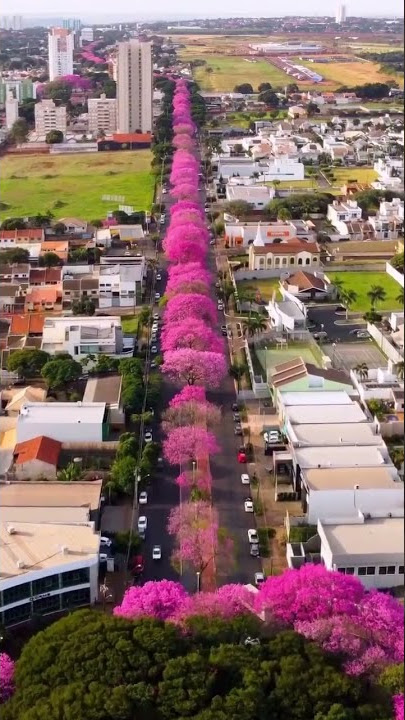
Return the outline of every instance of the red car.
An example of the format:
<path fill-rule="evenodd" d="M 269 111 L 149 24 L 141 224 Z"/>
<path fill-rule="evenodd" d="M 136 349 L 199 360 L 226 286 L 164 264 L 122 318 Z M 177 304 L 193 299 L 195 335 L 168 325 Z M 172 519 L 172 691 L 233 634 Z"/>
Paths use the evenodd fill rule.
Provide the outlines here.
<path fill-rule="evenodd" d="M 131 559 L 130 566 L 130 571 L 132 575 L 137 576 L 142 574 L 144 570 L 144 559 L 142 555 L 137 555 L 139 556 L 135 556 Z"/>
<path fill-rule="evenodd" d="M 237 457 L 238 462 L 242 464 L 248 463 L 247 462 L 247 457 L 246 452 L 242 451 L 239 451 Z"/>

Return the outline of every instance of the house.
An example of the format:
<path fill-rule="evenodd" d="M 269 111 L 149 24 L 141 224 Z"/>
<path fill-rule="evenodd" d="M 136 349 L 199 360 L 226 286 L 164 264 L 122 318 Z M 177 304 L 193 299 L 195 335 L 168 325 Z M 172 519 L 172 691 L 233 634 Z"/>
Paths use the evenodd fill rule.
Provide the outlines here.
<path fill-rule="evenodd" d="M 58 317 L 46 318 L 44 323 L 41 349 L 52 355 L 63 352 L 68 353 L 77 359 L 90 354 L 103 354 L 115 356 L 133 356 L 134 338 L 124 338 L 121 323 L 121 319 L 117 316 L 98 317 L 76 316 L 74 317 Z"/>
<path fill-rule="evenodd" d="M 232 177 L 250 178 L 256 176 L 259 181 L 267 182 L 278 181 L 290 181 L 303 180 L 305 169 L 303 164 L 295 159 L 286 157 L 281 157 L 265 159 L 256 162 L 252 158 L 226 157 L 219 157 L 217 174 L 227 180 Z"/>
<path fill-rule="evenodd" d="M 360 370 L 352 369 L 350 373 L 351 380 L 358 391 L 360 399 L 364 403 L 371 399 L 381 400 L 385 402 L 391 402 L 394 392 L 403 390 L 404 385 L 402 380 L 400 380 L 394 370 L 388 367 L 382 367 L 380 368 L 365 368 L 364 373 Z"/>
<path fill-rule="evenodd" d="M 109 375 L 105 377 L 90 378 L 87 382 L 83 398 L 83 403 L 89 403 L 106 402 L 108 413 L 108 423 L 113 428 L 122 428 L 125 424 L 125 414 L 121 399 L 122 387 L 122 375 Z"/>
<path fill-rule="evenodd" d="M 297 238 L 279 243 L 266 244 L 263 236 L 258 234 L 256 238 L 249 248 L 249 269 L 258 271 L 271 269 L 277 271 L 280 275 L 284 272 L 303 266 L 309 269 L 318 268 L 320 264 L 320 250 L 319 245 L 315 242 L 305 242 Z"/>
<path fill-rule="evenodd" d="M 379 182 L 382 186 L 391 188 L 394 187 L 400 188 L 404 180 L 404 163 L 402 158 L 392 158 L 388 157 L 382 158 L 380 157 L 374 164 L 374 169 L 377 173 Z"/>
<path fill-rule="evenodd" d="M 42 268 L 31 268 L 29 274 L 29 285 L 34 286 L 55 285 L 60 284 L 61 280 L 62 272 L 62 267 L 54 267 L 48 268 L 44 267 Z"/>
<path fill-rule="evenodd" d="M 68 261 L 69 241 L 67 240 L 62 240 L 52 241 L 48 239 L 46 242 L 41 242 L 41 247 L 40 254 L 43 255 L 46 253 L 52 253 L 57 254 L 61 261 L 66 262 Z"/>
<path fill-rule="evenodd" d="M 1 394 L 1 398 L 2 406 L 4 403 L 4 410 L 7 416 L 18 416 L 21 408 L 26 402 L 41 402 L 45 401 L 48 392 L 42 388 L 31 386 L 20 388 L 4 389 Z"/>
<path fill-rule="evenodd" d="M 274 366 L 270 372 L 270 381 L 276 393 L 281 390 L 291 392 L 338 392 L 340 391 L 347 392 L 350 396 L 353 392 L 353 388 L 349 378 L 345 372 L 333 369 L 328 369 L 320 368 L 310 363 L 304 361 L 300 356 L 294 359 Z"/>
<path fill-rule="evenodd" d="M 108 414 L 105 402 L 84 403 L 80 401 L 76 403 L 62 402 L 26 403 L 22 406 L 17 420 L 16 431 L 16 438 L 17 444 L 37 437 L 41 434 L 48 438 L 64 443 L 79 445 L 100 444 L 108 435 Z"/>
<path fill-rule="evenodd" d="M 323 564 L 328 570 L 358 577 L 367 589 L 386 589 L 404 585 L 403 529 L 404 525 L 403 512 L 394 515 L 390 513 L 384 515 L 380 513 L 366 516 L 359 511 L 357 518 L 339 523 L 318 519 L 316 535 L 305 543 L 287 543 L 287 558 L 289 567 L 298 568 L 308 561 Z"/>
<path fill-rule="evenodd" d="M 321 392 L 312 390 L 304 392 L 290 392 L 279 388 L 277 395 L 277 403 L 280 419 L 284 426 L 287 434 L 289 425 L 302 424 L 327 424 L 369 422 L 359 404 L 353 401 L 348 392 L 342 391 L 327 391 Z"/>
<path fill-rule="evenodd" d="M 376 215 L 369 217 L 369 221 L 374 231 L 375 239 L 382 240 L 394 240 L 398 239 L 399 235 L 403 230 L 404 222 L 404 202 L 398 198 L 394 198 L 391 202 L 384 201 L 380 203 L 380 208 Z"/>
<path fill-rule="evenodd" d="M 325 138 L 323 148 L 324 152 L 330 155 L 332 160 L 343 160 L 353 151 L 350 145 L 344 142 L 338 141 L 333 138 L 329 137 Z"/>
<path fill-rule="evenodd" d="M 292 106 L 288 109 L 288 117 L 292 118 L 293 119 L 307 117 L 307 111 L 304 107 L 296 105 Z"/>
<path fill-rule="evenodd" d="M 293 333 L 301 333 L 306 332 L 306 322 L 307 324 L 306 310 L 296 303 L 291 300 L 286 300 L 280 301 L 272 299 L 267 306 L 266 309 L 270 319 L 271 327 L 280 332 Z"/>
<path fill-rule="evenodd" d="M 1 566 L 0 585 L 2 600 L 2 623 L 6 626 L 13 626 L 28 620 L 34 615 L 46 615 L 82 606 L 91 605 L 97 600 L 99 587 L 98 573 L 99 565 L 100 534 L 94 532 L 93 527 L 87 525 L 39 523 L 0 522 L 0 562 Z"/>
<path fill-rule="evenodd" d="M 87 221 L 72 217 L 63 217 L 56 222 L 63 224 L 65 228 L 65 232 L 69 234 L 78 234 L 87 233 L 88 225 Z"/>
<path fill-rule="evenodd" d="M 28 263 L 18 263 L 14 264 L 0 264 L 0 284 L 7 283 L 22 285 L 29 284 L 30 266 Z"/>
<path fill-rule="evenodd" d="M 7 249 L 24 246 L 32 243 L 36 244 L 44 242 L 45 238 L 45 232 L 43 228 L 36 228 L 34 229 L 1 230 L 0 231 L 0 249 Z"/>
<path fill-rule="evenodd" d="M 18 312 L 24 309 L 25 299 L 25 290 L 21 285 L 9 283 L 0 285 L 0 311 L 4 313 L 13 313 Z"/>
<path fill-rule="evenodd" d="M 91 268 L 78 266 L 75 270 L 83 269 L 83 273 L 72 272 L 73 266 L 64 266 L 63 271 L 63 279 L 62 283 L 63 293 L 63 303 L 64 307 L 70 307 L 73 301 L 85 298 L 89 298 L 93 300 L 98 307 L 99 291 L 99 279 L 97 274 L 93 272 Z"/>
<path fill-rule="evenodd" d="M 319 156 L 323 151 L 323 147 L 319 143 L 313 142 L 308 142 L 301 147 L 300 152 L 300 156 L 308 160 L 318 161 Z"/>
<path fill-rule="evenodd" d="M 45 315 L 41 314 L 29 314 L 15 314 L 11 316 L 9 334 L 12 335 L 24 335 L 34 337 L 41 337 L 42 335 L 45 318 Z"/>
<path fill-rule="evenodd" d="M 282 289 L 302 300 L 312 300 L 310 301 L 327 299 L 331 292 L 332 285 L 326 282 L 323 277 L 300 270 L 281 282 Z"/>
<path fill-rule="evenodd" d="M 263 210 L 273 198 L 275 193 L 274 189 L 266 186 L 259 186 L 237 185 L 228 183 L 226 187 L 226 197 L 228 201 L 243 201 L 247 202 L 252 206 L 254 210 Z"/>
<path fill-rule="evenodd" d="M 282 221 L 272 222 L 249 222 L 225 221 L 225 243 L 230 247 L 247 247 L 257 238 L 259 243 L 267 244 L 284 240 L 293 240 L 296 238 L 304 240 L 312 240 L 314 236 L 312 221 L 301 220 L 292 220 L 287 222 Z"/>
<path fill-rule="evenodd" d="M 134 308 L 142 302 L 142 298 L 143 282 L 146 275 L 146 266 L 145 259 L 142 258 L 143 262 L 139 264 L 123 264 L 100 266 L 99 271 L 99 308 L 112 308 L 117 307 Z"/>
<path fill-rule="evenodd" d="M 19 480 L 34 480 L 39 478 L 56 479 L 56 472 L 62 445 L 62 443 L 42 435 L 23 442 L 17 443 L 14 449 L 13 456 L 14 465 L 13 470 L 15 477 Z"/>
<path fill-rule="evenodd" d="M 60 310 L 62 309 L 62 288 L 61 283 L 57 285 L 43 286 L 34 286 L 30 287 L 25 297 L 24 310 L 26 312 L 50 312 Z"/>
<path fill-rule="evenodd" d="M 72 508 L 76 509 L 85 508 L 89 511 L 90 520 L 97 520 L 102 502 L 102 480 L 84 481 L 64 481 L 60 482 L 48 481 L 42 482 L 37 480 L 35 483 L 17 482 L 0 483 L 0 506 L 4 509 L 15 509 L 28 507 L 35 508 L 50 508 L 55 510 L 59 508 Z"/>
<path fill-rule="evenodd" d="M 327 218 L 330 222 L 337 230 L 342 235 L 346 235 L 347 233 L 346 223 L 352 223 L 357 221 L 361 221 L 362 215 L 362 210 L 358 205 L 357 201 L 353 200 L 349 200 L 346 202 L 340 202 L 336 200 L 333 203 L 328 205 L 327 214 Z"/>

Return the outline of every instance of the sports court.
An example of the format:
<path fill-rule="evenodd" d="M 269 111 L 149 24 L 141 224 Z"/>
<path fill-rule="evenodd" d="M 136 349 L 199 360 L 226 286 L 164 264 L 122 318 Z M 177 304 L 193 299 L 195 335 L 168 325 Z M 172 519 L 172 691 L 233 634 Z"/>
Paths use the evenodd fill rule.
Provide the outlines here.
<path fill-rule="evenodd" d="M 387 366 L 387 359 L 377 346 L 372 342 L 366 342 L 362 343 L 356 342 L 351 343 L 337 343 L 334 345 L 329 344 L 322 346 L 323 351 L 331 358 L 334 368 L 349 371 L 358 365 L 364 363 L 371 369 L 381 367 Z"/>

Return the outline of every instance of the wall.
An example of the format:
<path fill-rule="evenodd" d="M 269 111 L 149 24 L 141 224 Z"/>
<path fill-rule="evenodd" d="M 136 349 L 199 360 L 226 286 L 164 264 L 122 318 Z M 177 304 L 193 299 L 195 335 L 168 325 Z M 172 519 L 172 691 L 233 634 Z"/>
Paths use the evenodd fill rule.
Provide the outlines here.
<path fill-rule="evenodd" d="M 361 490 L 352 489 L 312 491 L 307 495 L 308 509 L 307 515 L 308 523 L 316 525 L 319 519 L 326 520 L 338 517 L 346 518 L 357 509 L 365 513 L 388 512 L 395 508 L 399 509 L 404 507 L 404 490 L 402 482 L 398 482 L 398 489 L 380 489 L 376 488 Z"/>
<path fill-rule="evenodd" d="M 235 280 L 242 280 L 246 279 L 250 280 L 255 279 L 264 279 L 278 277 L 283 280 L 299 270 L 302 270 L 309 273 L 314 273 L 319 271 L 319 267 L 317 265 L 313 266 L 299 266 L 297 265 L 286 271 L 286 268 L 281 266 L 277 268 L 272 268 L 260 270 L 259 269 L 253 270 L 242 269 L 234 272 Z"/>
<path fill-rule="evenodd" d="M 17 439 L 19 443 L 36 437 L 40 434 L 63 443 L 96 443 L 102 441 L 102 423 L 92 423 L 49 423 L 44 419 L 40 424 L 34 423 L 24 424 L 17 422 Z"/>
<path fill-rule="evenodd" d="M 402 436 L 404 435 L 404 423 L 399 420 L 390 422 L 378 421 L 376 418 L 376 424 L 382 437 L 387 438 Z M 391 413 L 395 415 L 395 410 Z"/>
<path fill-rule="evenodd" d="M 401 273 L 397 270 L 388 262 L 387 262 L 385 267 L 387 274 L 391 276 L 402 288 L 404 288 L 405 278 L 404 279 L 404 274 Z"/>
<path fill-rule="evenodd" d="M 391 360 L 396 364 L 401 363 L 404 359 L 400 352 L 390 343 L 388 339 L 380 330 L 376 325 L 369 323 L 367 325 L 367 330 L 376 342 L 383 353 Z"/>
<path fill-rule="evenodd" d="M 14 466 L 13 470 L 17 479 L 20 480 L 31 480 L 43 477 L 50 480 L 56 480 L 56 467 L 46 462 L 38 460 L 33 460 L 29 462 L 20 464 Z"/>

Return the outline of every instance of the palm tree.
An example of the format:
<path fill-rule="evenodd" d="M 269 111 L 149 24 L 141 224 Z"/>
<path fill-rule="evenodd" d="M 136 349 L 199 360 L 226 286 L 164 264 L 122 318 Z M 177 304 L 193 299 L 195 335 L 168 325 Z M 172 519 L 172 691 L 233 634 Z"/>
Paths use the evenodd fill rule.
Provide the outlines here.
<path fill-rule="evenodd" d="M 57 477 L 57 481 L 71 482 L 79 480 L 82 473 L 82 469 L 78 463 L 70 462 L 66 467 L 58 472 Z"/>
<path fill-rule="evenodd" d="M 351 306 L 357 301 L 358 296 L 355 291 L 351 289 L 346 289 L 344 287 L 340 293 L 340 299 L 346 309 L 346 320 L 348 320 L 349 311 Z"/>
<path fill-rule="evenodd" d="M 344 290 L 344 282 L 342 278 L 340 278 L 336 277 L 333 281 L 333 283 L 332 283 L 335 288 L 337 297 L 340 298 L 343 290 Z"/>
<path fill-rule="evenodd" d="M 279 180 L 273 180 L 272 183 L 271 183 L 274 189 L 275 193 L 275 198 L 277 195 L 277 189 L 280 184 L 281 181 Z"/>
<path fill-rule="evenodd" d="M 398 379 L 404 379 L 404 361 L 400 361 L 396 366 L 396 372 Z"/>
<path fill-rule="evenodd" d="M 357 373 L 361 380 L 364 380 L 368 378 L 368 375 L 369 369 L 366 363 L 362 362 L 357 365 L 354 369 L 356 373 Z"/>
<path fill-rule="evenodd" d="M 222 297 L 225 298 L 227 305 L 228 303 L 230 298 L 234 293 L 235 289 L 233 284 L 232 283 L 228 281 L 229 282 L 224 282 L 221 292 L 222 292 Z"/>
<path fill-rule="evenodd" d="M 398 295 L 396 297 L 396 302 L 397 302 L 402 305 L 404 305 L 404 288 L 402 288 Z"/>
<path fill-rule="evenodd" d="M 240 391 L 240 386 L 241 380 L 246 373 L 248 369 L 246 365 L 242 363 L 234 363 L 229 367 L 229 372 L 230 376 L 236 380 L 237 384 L 238 392 Z"/>
<path fill-rule="evenodd" d="M 249 302 L 249 317 L 251 317 L 252 309 L 252 304 L 256 299 L 256 292 L 251 288 L 245 287 L 247 288 L 242 288 L 238 291 L 238 295 L 239 303 L 245 302 Z"/>
<path fill-rule="evenodd" d="M 257 315 L 253 315 L 248 318 L 243 324 L 243 332 L 245 336 L 253 337 L 255 334 L 259 334 L 267 329 L 267 322 L 263 316 Z"/>
<path fill-rule="evenodd" d="M 372 310 L 375 310 L 375 307 L 378 302 L 382 302 L 386 299 L 386 295 L 387 295 L 386 291 L 382 286 L 378 285 L 373 285 L 367 293 L 367 296 L 370 300 Z"/>

